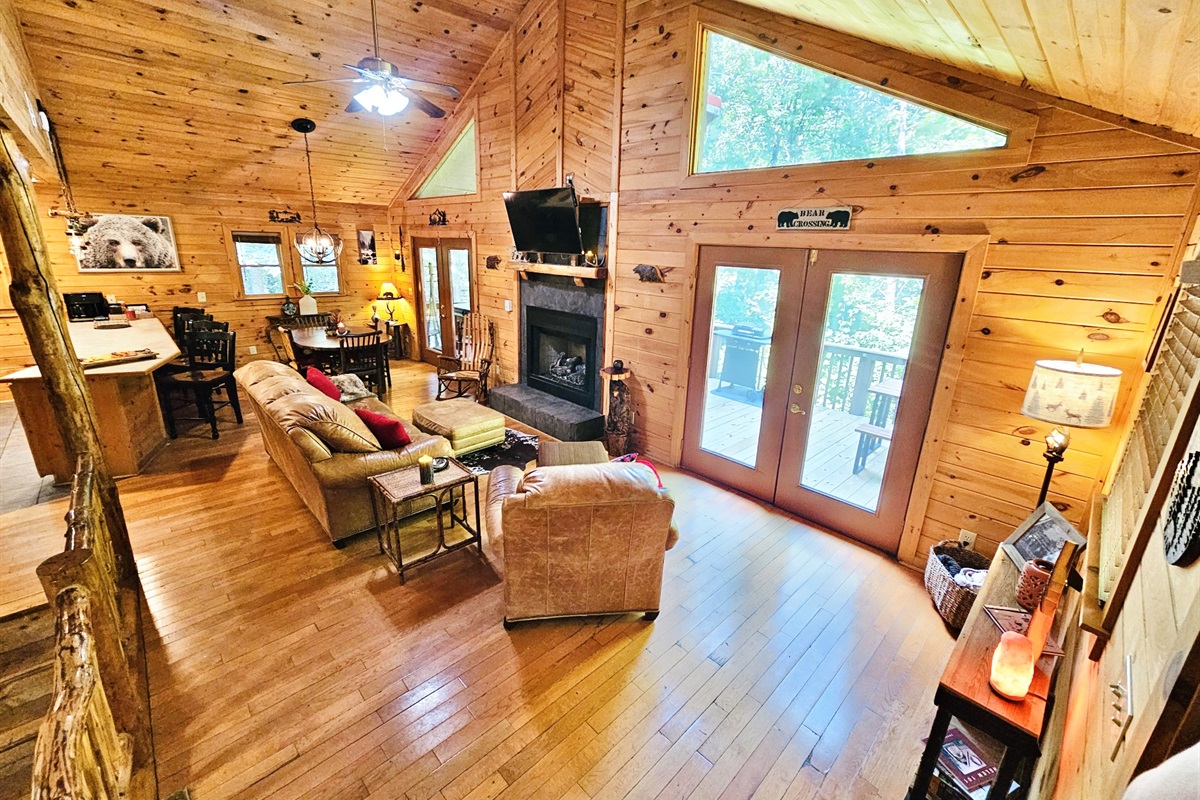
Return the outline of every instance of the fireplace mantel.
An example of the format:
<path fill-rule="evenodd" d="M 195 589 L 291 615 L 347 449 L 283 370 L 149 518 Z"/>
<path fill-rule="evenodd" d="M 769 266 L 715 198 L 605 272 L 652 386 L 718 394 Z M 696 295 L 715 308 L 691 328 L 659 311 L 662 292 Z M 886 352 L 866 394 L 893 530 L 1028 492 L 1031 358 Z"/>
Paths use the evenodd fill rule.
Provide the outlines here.
<path fill-rule="evenodd" d="M 607 269 L 603 267 L 556 265 L 552 264 L 511 261 L 510 265 L 521 273 L 521 278 L 527 278 L 527 273 L 547 274 L 572 278 L 577 286 L 584 286 L 583 280 L 605 280 L 607 276 Z"/>

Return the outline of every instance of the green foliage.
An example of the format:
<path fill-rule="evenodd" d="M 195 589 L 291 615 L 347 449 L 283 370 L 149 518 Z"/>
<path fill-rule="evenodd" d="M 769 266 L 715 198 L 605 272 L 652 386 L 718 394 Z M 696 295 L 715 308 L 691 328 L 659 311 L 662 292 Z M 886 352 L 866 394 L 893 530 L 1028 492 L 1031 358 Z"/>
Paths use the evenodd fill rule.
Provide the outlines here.
<path fill-rule="evenodd" d="M 713 322 L 717 325 L 728 326 L 743 325 L 758 329 L 769 335 L 773 329 L 775 318 L 779 279 L 779 270 L 718 266 L 716 272 Z"/>
<path fill-rule="evenodd" d="M 1006 136 L 947 114 L 921 106 L 710 31 L 706 33 L 706 72 L 702 97 L 712 94 L 722 99 L 722 112 L 711 122 L 702 122 L 697 172 L 710 172 L 1001 147 L 1006 143 Z"/>
<path fill-rule="evenodd" d="M 924 283 L 923 279 L 897 276 L 840 273 L 833 276 L 827 308 L 824 339 L 825 343 L 846 345 L 906 356 L 910 348 Z"/>

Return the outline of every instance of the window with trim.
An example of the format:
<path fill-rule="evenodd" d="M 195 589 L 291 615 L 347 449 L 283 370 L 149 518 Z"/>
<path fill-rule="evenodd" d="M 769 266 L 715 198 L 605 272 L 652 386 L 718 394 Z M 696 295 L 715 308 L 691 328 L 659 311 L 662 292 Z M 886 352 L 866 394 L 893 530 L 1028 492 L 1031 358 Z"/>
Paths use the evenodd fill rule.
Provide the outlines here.
<path fill-rule="evenodd" d="M 232 234 L 234 251 L 240 275 L 244 297 L 284 295 L 284 263 L 282 249 L 282 239 L 279 234 L 267 233 L 236 232 Z"/>
<path fill-rule="evenodd" d="M 419 199 L 463 195 L 474 195 L 477 191 L 477 169 L 475 123 L 473 119 L 468 122 L 438 165 L 412 197 Z"/>
<path fill-rule="evenodd" d="M 231 231 L 232 256 L 235 260 L 244 298 L 279 297 L 295 293 L 292 285 L 303 280 L 308 284 L 314 294 L 341 294 L 340 265 L 337 259 L 322 262 L 306 258 L 291 244 L 304 234 L 295 232 L 295 227 L 290 226 L 274 231 Z"/>
<path fill-rule="evenodd" d="M 862 159 L 1001 148 L 1007 144 L 1007 134 L 808 65 L 706 28 L 703 32 L 698 99 L 694 106 L 696 115 L 692 173 L 704 173 L 800 165 Z"/>

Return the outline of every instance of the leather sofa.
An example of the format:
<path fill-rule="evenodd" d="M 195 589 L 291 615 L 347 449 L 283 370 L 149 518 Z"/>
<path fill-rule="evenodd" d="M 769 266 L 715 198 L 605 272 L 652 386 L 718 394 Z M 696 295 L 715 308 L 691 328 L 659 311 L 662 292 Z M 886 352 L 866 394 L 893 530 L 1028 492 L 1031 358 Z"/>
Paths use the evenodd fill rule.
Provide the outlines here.
<path fill-rule="evenodd" d="M 452 456 L 449 440 L 422 432 L 406 420 L 405 426 L 413 441 L 400 450 L 383 450 L 352 409 L 362 407 L 397 418 L 390 408 L 373 397 L 345 404 L 333 400 L 308 384 L 304 377 L 287 365 L 261 359 L 242 366 L 233 374 L 257 415 L 265 449 L 334 542 L 375 527 L 368 477 L 415 464 L 419 455 Z M 432 507 L 432 499 L 424 498 L 405 509 L 404 516 Z"/>
<path fill-rule="evenodd" d="M 598 445 L 593 458 L 580 458 L 578 447 L 558 465 L 539 455 L 539 466 L 524 475 L 517 467 L 501 466 L 491 472 L 486 508 L 488 539 L 503 553 L 505 596 L 505 628 L 515 621 L 559 617 L 643 612 L 649 621 L 658 617 L 665 551 L 673 547 L 679 536 L 672 522 L 674 502 L 648 466 L 635 463 L 609 463 L 602 447 Z"/>

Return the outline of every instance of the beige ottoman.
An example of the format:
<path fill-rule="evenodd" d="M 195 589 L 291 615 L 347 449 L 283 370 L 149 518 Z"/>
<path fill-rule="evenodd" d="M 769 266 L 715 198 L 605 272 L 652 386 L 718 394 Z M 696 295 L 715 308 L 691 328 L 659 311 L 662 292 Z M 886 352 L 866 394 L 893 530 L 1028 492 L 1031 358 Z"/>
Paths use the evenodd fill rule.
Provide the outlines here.
<path fill-rule="evenodd" d="M 426 433 L 443 436 L 449 440 L 455 456 L 471 452 L 502 443 L 505 439 L 505 419 L 503 415 L 468 398 L 461 398 L 444 401 L 432 402 L 418 407 L 413 411 L 412 418 L 417 428 Z"/>

